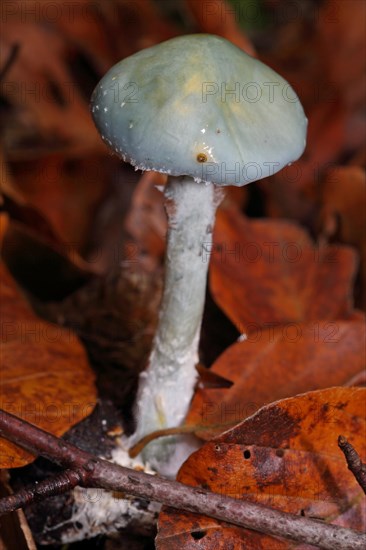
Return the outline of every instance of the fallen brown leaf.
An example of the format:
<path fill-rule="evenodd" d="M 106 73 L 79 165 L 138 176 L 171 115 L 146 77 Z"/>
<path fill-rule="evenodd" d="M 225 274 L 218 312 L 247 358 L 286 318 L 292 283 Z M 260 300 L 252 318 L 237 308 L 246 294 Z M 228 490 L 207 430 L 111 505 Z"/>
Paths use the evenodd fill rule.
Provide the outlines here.
<path fill-rule="evenodd" d="M 2 367 L 0 408 L 12 413 L 56 435 L 60 436 L 72 426 L 90 414 L 96 402 L 96 391 L 94 383 L 94 375 L 89 366 L 85 351 L 72 331 L 63 329 L 56 325 L 44 322 L 33 313 L 2 262 L 0 266 L 1 319 Z M 4 440 L 0 440 L 1 447 L 0 460 L 1 468 L 15 468 L 31 462 L 34 458 L 31 454 Z"/>
<path fill-rule="evenodd" d="M 340 246 L 316 248 L 304 230 L 291 222 L 265 219 L 261 220 L 248 220 L 235 209 L 218 211 L 214 235 L 214 247 L 212 252 L 210 278 L 210 288 L 215 301 L 243 334 L 252 328 L 281 324 L 347 318 L 352 310 L 352 283 L 357 267 L 356 254 L 352 249 Z"/>
<path fill-rule="evenodd" d="M 365 500 L 362 490 L 349 470 L 337 444 L 338 434 L 344 435 L 358 451 L 362 461 L 366 458 L 366 431 L 365 404 L 366 390 L 361 388 L 331 388 L 325 390 L 308 393 L 268 405 L 238 426 L 207 443 L 187 459 L 178 475 L 178 480 L 193 486 L 203 487 L 220 494 L 263 504 L 284 511 L 317 519 L 362 531 L 365 527 Z M 201 548 L 213 550 L 230 548 L 247 550 L 305 548 L 305 546 L 244 529 L 235 528 L 206 517 L 181 513 L 173 509 L 163 508 L 159 520 L 157 548 L 167 550 L 179 548 L 186 549 Z"/>
<path fill-rule="evenodd" d="M 201 438 L 206 440 L 224 431 L 229 426 L 242 421 L 266 404 L 312 390 L 344 385 L 364 368 L 365 360 L 365 322 L 362 318 L 348 321 L 315 321 L 311 323 L 292 323 L 264 328 L 257 327 L 247 334 L 246 340 L 232 345 L 219 357 L 210 370 L 217 375 L 228 378 L 234 383 L 230 389 L 210 389 L 200 388 L 196 391 L 187 420 L 188 423 L 198 426 L 197 433 Z"/>

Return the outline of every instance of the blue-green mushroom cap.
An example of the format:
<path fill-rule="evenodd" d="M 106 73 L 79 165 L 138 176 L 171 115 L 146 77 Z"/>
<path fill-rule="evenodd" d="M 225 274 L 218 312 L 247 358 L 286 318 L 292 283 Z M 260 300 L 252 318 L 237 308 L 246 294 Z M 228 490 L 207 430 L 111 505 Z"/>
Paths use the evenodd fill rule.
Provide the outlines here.
<path fill-rule="evenodd" d="M 206 181 L 221 185 L 242 185 L 271 175 L 300 157 L 305 147 L 307 120 L 298 97 L 286 80 L 266 65 L 248 55 L 225 39 L 212 35 L 199 34 L 179 37 L 141 51 L 119 62 L 109 70 L 94 90 L 91 102 L 92 115 L 103 140 L 122 158 L 140 170 L 153 170 L 175 176 L 190 176 L 197 181 Z"/>

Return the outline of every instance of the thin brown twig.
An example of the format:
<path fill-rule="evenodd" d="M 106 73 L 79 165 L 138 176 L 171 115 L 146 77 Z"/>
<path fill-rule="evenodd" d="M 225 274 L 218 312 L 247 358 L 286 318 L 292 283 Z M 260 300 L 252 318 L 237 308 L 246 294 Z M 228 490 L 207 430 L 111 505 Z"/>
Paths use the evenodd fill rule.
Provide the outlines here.
<path fill-rule="evenodd" d="M 347 462 L 348 468 L 353 474 L 355 478 L 366 495 L 366 464 L 362 462 L 357 452 L 352 445 L 344 436 L 340 435 L 338 438 L 338 446 L 342 451 L 345 457 Z"/>
<path fill-rule="evenodd" d="M 4 411 L 0 411 L 0 435 L 32 452 L 43 456 L 64 467 L 74 469 L 84 469 L 83 486 L 100 487 L 108 490 L 123 492 L 143 499 L 156 501 L 176 509 L 209 516 L 216 519 L 271 535 L 314 545 L 327 550 L 350 550 L 363 549 L 366 545 L 366 535 L 352 530 L 291 514 L 283 513 L 268 507 L 239 500 L 195 487 L 128 469 L 98 458 Z"/>
<path fill-rule="evenodd" d="M 160 437 L 164 437 L 174 435 L 190 434 L 198 432 L 209 431 L 216 429 L 224 430 L 234 426 L 238 422 L 232 421 L 231 422 L 216 424 L 210 424 L 206 426 L 200 425 L 182 425 L 177 427 L 167 428 L 155 431 L 143 437 L 134 445 L 129 449 L 129 457 L 134 458 L 139 454 L 140 454 L 147 444 L 156 439 Z"/>
<path fill-rule="evenodd" d="M 27 486 L 15 493 L 5 497 L 0 500 L 0 515 L 14 511 L 27 505 L 33 502 L 40 501 L 47 497 L 66 493 L 74 488 L 78 485 L 83 485 L 86 472 L 83 470 L 72 470 L 68 469 L 56 475 L 36 483 Z"/>

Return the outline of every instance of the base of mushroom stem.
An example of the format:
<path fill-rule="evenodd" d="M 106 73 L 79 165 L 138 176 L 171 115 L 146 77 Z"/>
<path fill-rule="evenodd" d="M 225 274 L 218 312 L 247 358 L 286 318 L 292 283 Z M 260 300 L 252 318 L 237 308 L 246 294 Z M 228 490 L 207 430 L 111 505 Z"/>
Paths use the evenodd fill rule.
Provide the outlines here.
<path fill-rule="evenodd" d="M 198 346 L 206 292 L 207 273 L 212 244 L 212 235 L 216 210 L 222 196 L 212 184 L 199 183 L 188 177 L 179 178 L 170 177 L 164 192 L 169 222 L 165 271 L 165 280 L 158 325 L 154 339 L 147 369 L 140 376 L 138 392 L 135 409 L 136 431 L 131 438 L 131 446 L 145 436 L 158 430 L 181 425 L 184 421 L 192 399 L 197 378 Z M 161 473 L 166 473 L 165 465 L 170 463 L 170 457 L 179 448 L 177 436 L 171 436 L 150 442 L 142 452 L 142 458 Z"/>

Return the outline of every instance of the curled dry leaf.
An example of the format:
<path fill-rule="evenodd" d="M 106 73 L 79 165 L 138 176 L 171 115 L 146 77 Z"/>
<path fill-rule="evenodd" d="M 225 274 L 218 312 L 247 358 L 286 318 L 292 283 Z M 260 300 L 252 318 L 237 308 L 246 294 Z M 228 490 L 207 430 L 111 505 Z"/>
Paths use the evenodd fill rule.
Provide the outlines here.
<path fill-rule="evenodd" d="M 0 408 L 12 413 L 56 435 L 60 436 L 72 426 L 90 414 L 96 402 L 96 391 L 94 383 L 94 375 L 90 368 L 83 348 L 71 330 L 66 330 L 41 320 L 33 313 L 2 263 L 0 267 L 1 283 L 0 288 L 2 313 L 1 334 L 2 356 L 2 370 Z M 27 452 L 4 440 L 1 439 L 0 468 L 12 468 L 25 465 L 35 458 Z"/>
<path fill-rule="evenodd" d="M 365 408 L 366 388 L 331 388 L 325 390 L 312 392 L 274 403 L 263 408 L 235 428 L 208 442 L 185 462 L 178 475 L 178 480 L 189 485 L 203 487 L 220 494 L 267 505 L 282 511 L 313 518 L 362 531 L 365 527 L 365 501 L 362 490 L 347 467 L 344 458 L 337 445 L 338 434 L 345 435 L 359 453 L 362 460 L 366 459 L 366 427 Z M 159 519 L 157 547 L 164 550 L 201 548 L 213 550 L 229 548 L 250 550 L 267 549 L 313 548 L 308 546 L 293 543 L 248 530 L 236 528 L 209 518 L 176 511 L 164 507 Z"/>

